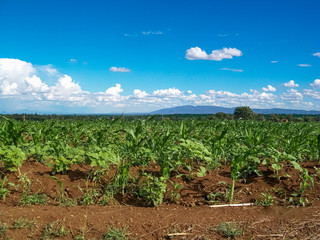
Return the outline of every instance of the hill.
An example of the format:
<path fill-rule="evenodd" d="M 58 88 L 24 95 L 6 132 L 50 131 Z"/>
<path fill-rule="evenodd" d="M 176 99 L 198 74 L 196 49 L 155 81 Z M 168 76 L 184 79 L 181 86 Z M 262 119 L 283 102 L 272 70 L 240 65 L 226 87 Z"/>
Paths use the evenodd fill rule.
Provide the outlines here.
<path fill-rule="evenodd" d="M 170 108 L 166 108 L 151 112 L 149 114 L 153 115 L 160 114 L 158 115 L 180 114 L 215 114 L 219 112 L 227 113 L 228 114 L 232 114 L 234 111 L 235 107 L 231 108 L 220 107 L 216 106 L 197 106 L 187 105 L 185 106 L 179 106 Z M 311 111 L 304 110 L 290 109 L 273 108 L 271 109 L 252 109 L 254 113 L 267 114 L 291 114 L 312 115 L 316 115 L 320 114 L 320 111 L 311 110 Z"/>

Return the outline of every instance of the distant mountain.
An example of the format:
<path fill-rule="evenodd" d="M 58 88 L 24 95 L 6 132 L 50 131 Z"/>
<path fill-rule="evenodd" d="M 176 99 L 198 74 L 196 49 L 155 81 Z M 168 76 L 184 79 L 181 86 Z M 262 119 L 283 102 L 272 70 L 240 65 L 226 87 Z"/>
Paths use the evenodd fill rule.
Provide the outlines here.
<path fill-rule="evenodd" d="M 221 112 L 231 114 L 234 112 L 235 107 L 231 108 L 220 107 L 214 106 L 197 106 L 187 105 L 185 106 L 181 106 L 169 108 L 162 109 L 148 113 L 152 115 L 160 114 L 158 115 L 180 114 L 215 114 L 219 112 Z M 267 114 L 303 114 L 316 115 L 320 114 L 320 111 L 315 111 L 313 110 L 309 111 L 303 110 L 287 109 L 273 108 L 271 109 L 252 109 L 254 113 Z"/>

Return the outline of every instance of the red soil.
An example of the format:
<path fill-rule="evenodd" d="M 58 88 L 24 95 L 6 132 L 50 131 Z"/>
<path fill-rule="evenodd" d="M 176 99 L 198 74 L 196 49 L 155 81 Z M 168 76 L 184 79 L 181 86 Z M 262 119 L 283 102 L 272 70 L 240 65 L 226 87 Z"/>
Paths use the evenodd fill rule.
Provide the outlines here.
<path fill-rule="evenodd" d="M 173 203 L 171 197 L 172 184 L 168 183 L 168 189 L 164 203 L 157 207 L 147 207 L 142 200 L 137 197 L 131 192 L 116 195 L 112 205 L 104 206 L 97 205 L 64 207 L 57 204 L 60 188 L 56 181 L 51 176 L 51 168 L 34 161 L 26 161 L 20 169 L 22 175 L 26 173 L 32 184 L 31 189 L 32 193 L 45 193 L 49 198 L 47 206 L 23 206 L 19 205 L 22 195 L 21 185 L 17 172 L 5 174 L 8 176 L 7 182 L 12 182 L 20 187 L 16 190 L 11 187 L 11 193 L 7 196 L 6 201 L 0 200 L 0 221 L 8 226 L 8 231 L 1 237 L 16 239 L 37 239 L 41 238 L 45 225 L 56 220 L 61 221 L 71 233 L 60 239 L 71 239 L 84 230 L 85 239 L 100 238 L 110 226 L 122 228 L 126 226 L 130 239 L 222 239 L 223 235 L 215 230 L 218 224 L 224 222 L 237 222 L 244 231 L 244 235 L 237 239 L 317 239 L 320 234 L 320 193 L 319 174 L 314 167 L 320 168 L 319 164 L 315 162 L 302 163 L 302 167 L 307 168 L 310 174 L 314 177 L 315 183 L 314 187 L 307 190 L 306 196 L 311 203 L 305 207 L 292 206 L 288 201 L 291 193 L 298 190 L 300 185 L 299 172 L 289 165 L 284 167 L 280 177 L 276 178 L 272 172 L 263 165 L 259 169 L 263 176 L 251 175 L 245 181 L 241 179 L 236 183 L 234 203 L 254 203 L 262 198 L 261 193 L 266 193 L 268 189 L 275 200 L 274 206 L 264 207 L 259 205 L 244 207 L 211 208 L 207 197 L 209 193 L 221 193 L 216 199 L 216 204 L 225 204 L 226 200 L 224 196 L 229 184 L 231 184 L 230 167 L 225 166 L 207 173 L 205 177 L 197 177 L 195 172 L 189 181 L 185 175 L 176 179 L 177 174 L 187 174 L 186 170 L 181 170 L 172 174 L 170 180 L 183 186 L 178 203 Z M 99 184 L 86 180 L 91 166 L 72 166 L 71 170 L 66 174 L 55 175 L 62 183 L 69 197 L 80 201 L 83 194 L 79 188 L 86 189 L 86 183 L 89 188 L 107 184 L 116 172 L 116 167 L 111 168 L 107 175 L 104 175 Z M 35 225 L 31 228 L 16 229 L 12 227 L 14 221 L 22 217 L 35 221 Z M 160 167 L 153 163 L 144 170 L 157 173 Z M 135 176 L 140 172 L 141 168 L 133 166 L 130 170 L 131 176 Z M 184 236 L 173 235 L 181 232 Z"/>

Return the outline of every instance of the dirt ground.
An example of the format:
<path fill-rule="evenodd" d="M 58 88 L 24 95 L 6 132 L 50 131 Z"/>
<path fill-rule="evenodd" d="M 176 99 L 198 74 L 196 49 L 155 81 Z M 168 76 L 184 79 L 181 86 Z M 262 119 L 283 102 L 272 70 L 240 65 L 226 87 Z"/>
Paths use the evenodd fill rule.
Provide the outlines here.
<path fill-rule="evenodd" d="M 298 190 L 300 185 L 299 172 L 289 164 L 285 165 L 277 178 L 272 171 L 263 165 L 259 169 L 263 176 L 251 175 L 244 182 L 243 178 L 236 183 L 234 203 L 251 203 L 255 205 L 244 207 L 232 207 L 210 208 L 214 205 L 227 204 L 226 193 L 231 183 L 230 172 L 230 167 L 224 166 L 209 172 L 203 177 L 196 177 L 196 172 L 192 179 L 188 179 L 183 169 L 172 174 L 170 180 L 184 186 L 179 193 L 181 197 L 174 203 L 171 198 L 172 185 L 168 184 L 168 190 L 163 203 L 157 207 L 149 207 L 140 199 L 130 192 L 115 195 L 115 201 L 105 206 L 98 205 L 86 206 L 81 205 L 71 206 L 58 206 L 57 199 L 59 195 L 60 188 L 56 180 L 52 178 L 50 168 L 34 161 L 26 161 L 20 170 L 20 174 L 26 174 L 31 183 L 30 188 L 32 193 L 45 193 L 48 197 L 47 205 L 37 205 L 27 206 L 21 205 L 22 189 L 22 184 L 17 172 L 8 174 L 7 182 L 11 182 L 18 186 L 17 189 L 10 187 L 11 193 L 7 195 L 6 201 L 0 200 L 0 234 L 2 239 L 44 239 L 44 230 L 47 224 L 52 223 L 65 227 L 66 236 L 49 238 L 50 239 L 98 239 L 111 228 L 125 229 L 129 239 L 224 239 L 224 234 L 216 229 L 220 223 L 235 222 L 244 233 L 236 239 L 320 239 L 320 205 L 319 162 L 313 162 L 303 163 L 302 166 L 307 169 L 315 181 L 314 187 L 307 190 L 305 194 L 310 203 L 303 207 L 290 204 L 289 199 L 292 193 Z M 69 197 L 80 202 L 84 193 L 79 189 L 96 188 L 97 184 L 87 180 L 90 166 L 73 166 L 69 173 L 55 175 L 63 184 L 65 190 Z M 272 195 L 275 203 L 271 206 L 265 207 L 258 204 L 262 197 L 262 193 L 268 192 Z M 99 182 L 99 186 L 107 184 L 117 170 L 114 166 Z M 15 227 L 15 222 L 23 218 L 27 219 L 30 225 L 20 228 Z M 156 164 L 152 164 L 144 170 L 156 173 L 160 169 Z M 138 175 L 140 169 L 133 166 L 130 170 L 131 176 Z M 213 199 L 207 198 L 210 193 L 220 193 Z M 6 231 L 1 235 L 1 226 L 6 226 Z M 183 176 L 177 178 L 178 174 Z"/>

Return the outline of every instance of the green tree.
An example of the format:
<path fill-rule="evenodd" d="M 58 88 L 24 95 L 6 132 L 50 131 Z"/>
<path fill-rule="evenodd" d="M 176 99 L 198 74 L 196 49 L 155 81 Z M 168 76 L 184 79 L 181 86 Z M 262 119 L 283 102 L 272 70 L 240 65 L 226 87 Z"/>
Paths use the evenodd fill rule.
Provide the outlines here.
<path fill-rule="evenodd" d="M 235 108 L 234 113 L 234 118 L 237 119 L 248 120 L 253 119 L 254 115 L 254 113 L 250 107 L 248 106 L 241 106 L 243 107 L 239 107 Z"/>
<path fill-rule="evenodd" d="M 228 119 L 228 114 L 221 112 L 219 112 L 215 114 L 216 118 L 219 119 Z"/>

